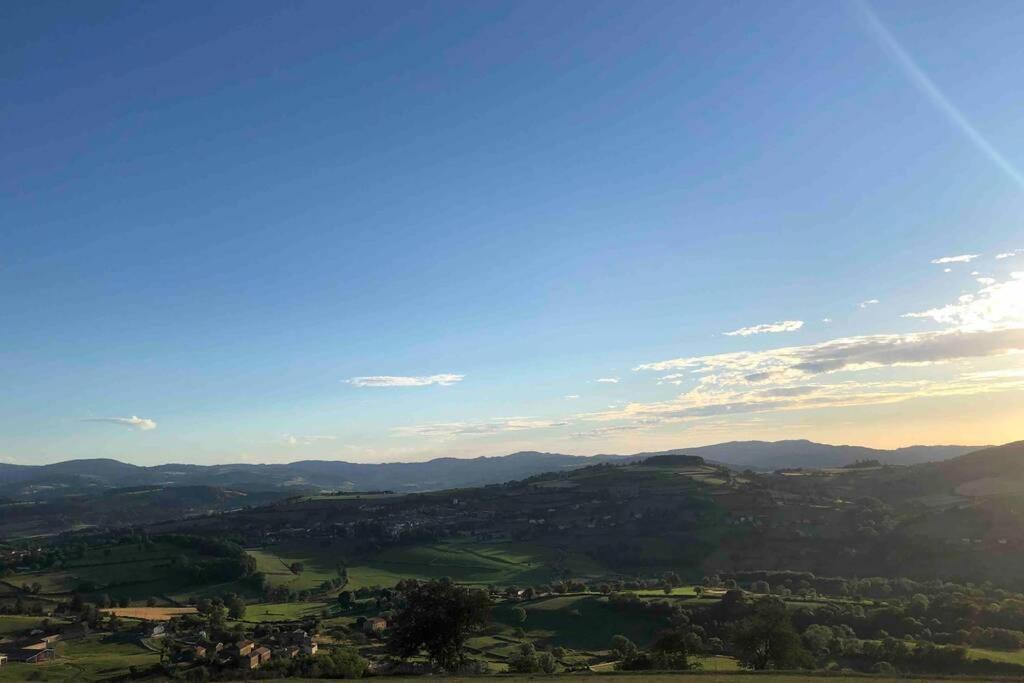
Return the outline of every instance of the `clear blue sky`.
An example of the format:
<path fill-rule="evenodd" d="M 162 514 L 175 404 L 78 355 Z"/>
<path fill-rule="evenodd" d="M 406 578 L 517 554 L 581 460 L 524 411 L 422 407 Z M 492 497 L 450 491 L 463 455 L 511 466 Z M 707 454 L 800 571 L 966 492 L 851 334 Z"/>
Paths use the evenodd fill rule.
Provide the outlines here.
<path fill-rule="evenodd" d="M 543 2 L 7 2 L 0 13 L 0 460 L 26 463 L 109 456 L 140 463 L 333 458 L 368 461 L 501 453 L 522 448 L 576 452 L 633 451 L 744 438 L 812 438 L 890 446 L 941 441 L 984 443 L 1020 438 L 1021 359 L 1020 271 L 1024 271 L 1024 210 L 1022 102 L 1024 7 L 1020 2 L 668 2 L 587 2 Z M 802 359 L 830 352 L 841 337 L 847 345 L 908 344 L 928 347 L 911 361 L 885 358 L 807 373 Z M 741 350 L 763 354 L 743 361 L 708 359 Z M 724 335 L 762 323 L 783 331 Z M 984 303 L 912 319 L 903 314 Z"/>

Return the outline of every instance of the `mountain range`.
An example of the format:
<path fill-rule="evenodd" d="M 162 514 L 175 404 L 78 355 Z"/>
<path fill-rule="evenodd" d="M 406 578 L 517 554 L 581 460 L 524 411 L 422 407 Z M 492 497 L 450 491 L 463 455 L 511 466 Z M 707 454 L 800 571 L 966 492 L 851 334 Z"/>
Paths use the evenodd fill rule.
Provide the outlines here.
<path fill-rule="evenodd" d="M 37 466 L 0 463 L 0 499 L 44 499 L 71 494 L 87 494 L 128 487 L 204 486 L 251 492 L 307 492 L 324 490 L 385 491 L 409 492 L 480 486 L 520 479 L 547 472 L 571 469 L 607 462 L 628 463 L 655 455 L 690 454 L 738 469 L 771 470 L 785 468 L 830 468 L 873 459 L 885 464 L 906 465 L 951 459 L 985 447 L 981 446 L 915 446 L 891 450 L 821 444 L 803 439 L 773 442 L 755 441 L 732 442 L 700 447 L 627 455 L 604 454 L 584 456 L 526 451 L 503 456 L 468 458 L 439 458 L 423 462 L 369 464 L 340 461 L 306 460 L 283 464 L 234 464 L 212 465 L 169 464 L 154 466 L 139 466 L 109 459 L 82 459 Z"/>

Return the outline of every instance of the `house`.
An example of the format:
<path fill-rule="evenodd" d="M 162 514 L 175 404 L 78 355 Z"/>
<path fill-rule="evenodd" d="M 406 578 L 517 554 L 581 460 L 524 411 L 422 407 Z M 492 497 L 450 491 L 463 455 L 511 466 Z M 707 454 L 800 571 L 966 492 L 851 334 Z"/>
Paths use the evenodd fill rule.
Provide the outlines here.
<path fill-rule="evenodd" d="M 260 647 L 254 650 L 253 654 L 257 655 L 258 659 L 258 665 L 264 664 L 270 661 L 271 657 L 271 650 L 264 646 L 265 647 Z"/>
<path fill-rule="evenodd" d="M 297 657 L 301 650 L 300 650 L 299 646 L 293 645 L 286 647 L 283 651 L 283 656 L 290 659 Z"/>
<path fill-rule="evenodd" d="M 250 640 L 245 640 L 237 642 L 235 653 L 237 657 L 242 658 L 248 656 L 253 650 L 255 646 L 254 642 Z"/>
<path fill-rule="evenodd" d="M 192 653 L 193 659 L 197 660 L 201 660 L 205 659 L 207 655 L 207 648 L 201 645 L 197 645 L 193 647 Z"/>
<path fill-rule="evenodd" d="M 387 620 L 381 617 L 372 617 L 363 622 L 363 631 L 366 633 L 379 633 L 385 631 L 387 628 Z"/>
<path fill-rule="evenodd" d="M 306 638 L 301 645 L 302 650 L 305 654 L 313 656 L 317 654 L 318 650 L 318 645 L 315 641 L 310 638 Z"/>
<path fill-rule="evenodd" d="M 250 652 L 238 658 L 238 664 L 240 668 L 253 670 L 258 668 L 260 663 L 260 656 L 255 652 Z"/>
<path fill-rule="evenodd" d="M 6 664 L 7 660 L 7 655 L 3 654 L 0 654 L 0 667 L 4 666 Z"/>
<path fill-rule="evenodd" d="M 149 630 L 148 635 L 149 638 L 158 638 L 166 636 L 166 628 L 164 624 L 159 624 L 154 626 Z"/>

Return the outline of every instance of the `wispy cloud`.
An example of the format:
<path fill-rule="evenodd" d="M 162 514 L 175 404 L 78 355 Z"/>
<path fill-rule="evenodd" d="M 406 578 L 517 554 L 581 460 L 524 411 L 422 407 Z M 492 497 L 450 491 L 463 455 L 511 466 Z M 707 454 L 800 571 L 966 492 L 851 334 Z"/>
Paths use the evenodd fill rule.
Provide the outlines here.
<path fill-rule="evenodd" d="M 931 260 L 931 263 L 939 265 L 959 263 L 968 263 L 980 257 L 980 254 L 961 254 L 963 255 L 949 256 L 938 258 Z"/>
<path fill-rule="evenodd" d="M 1002 260 L 1015 257 L 1019 255 L 1024 254 L 1024 249 L 1017 249 L 1011 251 L 999 253 L 994 257 L 998 260 Z"/>
<path fill-rule="evenodd" d="M 877 299 L 871 299 L 860 302 L 858 305 L 859 308 L 864 309 L 870 306 L 876 305 L 881 302 Z"/>
<path fill-rule="evenodd" d="M 466 375 L 458 374 L 439 374 L 426 376 L 374 376 L 352 377 L 343 382 L 359 387 L 416 387 L 433 385 L 450 386 L 463 380 Z"/>
<path fill-rule="evenodd" d="M 299 435 L 285 434 L 283 438 L 286 444 L 294 446 L 304 446 L 313 445 L 317 443 L 330 442 L 336 441 L 338 437 L 331 435 Z"/>
<path fill-rule="evenodd" d="M 401 436 L 409 436 L 443 438 L 448 439 L 463 436 L 474 436 L 499 434 L 509 432 L 549 429 L 569 425 L 567 421 L 541 419 L 529 417 L 511 417 L 509 418 L 497 418 L 481 422 L 462 422 L 442 423 L 419 425 L 394 428 L 394 433 Z"/>
<path fill-rule="evenodd" d="M 82 421 L 89 422 L 97 422 L 113 424 L 122 426 L 141 431 L 148 431 L 156 428 L 157 424 L 154 420 L 147 418 L 142 418 L 135 415 L 130 417 L 111 417 L 87 418 Z"/>
<path fill-rule="evenodd" d="M 745 327 L 729 332 L 722 333 L 726 336 L 747 336 L 771 333 L 789 332 L 798 330 L 803 327 L 804 322 L 799 320 L 787 320 L 776 322 Z"/>
<path fill-rule="evenodd" d="M 619 383 L 620 379 L 617 377 L 606 377 L 604 378 L 598 378 L 595 382 L 604 383 Z"/>
<path fill-rule="evenodd" d="M 572 395 L 567 395 L 566 394 L 565 399 L 570 400 L 575 400 L 580 398 L 580 395 L 576 394 L 570 394 Z"/>

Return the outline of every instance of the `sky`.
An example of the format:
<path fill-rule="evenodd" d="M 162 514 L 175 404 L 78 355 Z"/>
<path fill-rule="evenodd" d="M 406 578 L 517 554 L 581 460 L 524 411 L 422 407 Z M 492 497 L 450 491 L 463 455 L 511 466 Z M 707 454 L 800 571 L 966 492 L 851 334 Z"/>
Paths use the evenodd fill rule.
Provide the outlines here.
<path fill-rule="evenodd" d="M 210 2 L 94 2 L 0 3 L 0 462 L 38 464 L 85 457 L 109 457 L 139 464 L 170 462 L 404 461 L 540 450 L 582 454 L 649 451 L 734 440 L 799 438 L 882 447 L 943 443 L 990 444 L 1024 439 L 1024 119 L 1020 116 L 1024 5 L 1015 1 L 780 2 Z"/>

